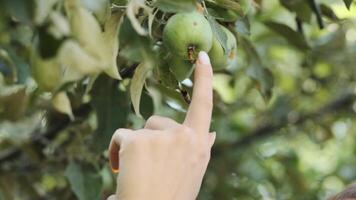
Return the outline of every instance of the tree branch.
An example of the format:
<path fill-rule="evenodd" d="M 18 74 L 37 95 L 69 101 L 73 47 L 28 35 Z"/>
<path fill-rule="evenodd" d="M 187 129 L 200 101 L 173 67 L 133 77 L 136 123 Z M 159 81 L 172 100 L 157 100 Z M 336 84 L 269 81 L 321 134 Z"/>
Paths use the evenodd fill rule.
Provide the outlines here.
<path fill-rule="evenodd" d="M 285 127 L 288 125 L 297 125 L 302 124 L 306 121 L 310 119 L 316 119 L 321 117 L 327 114 L 331 114 L 335 115 L 343 110 L 352 110 L 352 106 L 354 101 L 356 101 L 356 94 L 349 93 L 329 103 L 317 110 L 313 112 L 303 114 L 293 121 L 285 120 L 275 123 L 268 122 L 263 125 L 258 127 L 250 132 L 247 136 L 239 140 L 229 143 L 217 144 L 213 149 L 213 156 L 222 153 L 225 149 L 229 149 L 240 148 L 248 145 L 256 141 L 267 137 L 277 133 L 280 129 Z"/>
<path fill-rule="evenodd" d="M 325 25 L 324 26 L 324 22 L 322 18 L 322 12 L 319 4 L 316 3 L 316 0 L 309 0 L 309 4 L 314 13 L 315 13 L 320 30 L 321 29 L 323 29 Z"/>

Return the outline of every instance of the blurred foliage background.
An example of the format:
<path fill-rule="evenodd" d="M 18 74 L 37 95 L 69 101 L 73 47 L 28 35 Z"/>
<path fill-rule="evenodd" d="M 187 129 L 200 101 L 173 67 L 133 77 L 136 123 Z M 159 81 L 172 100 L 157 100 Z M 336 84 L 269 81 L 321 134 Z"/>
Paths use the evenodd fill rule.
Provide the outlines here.
<path fill-rule="evenodd" d="M 212 128 L 218 135 L 212 154 L 212 158 L 198 199 L 210 200 L 289 199 L 324 199 L 342 189 L 356 179 L 356 7 L 352 0 L 208 0 L 203 1 L 137 0 L 0 0 L 0 199 L 86 199 L 102 199 L 115 192 L 115 176 L 109 168 L 106 149 L 112 134 L 118 127 L 139 128 L 144 124 L 144 119 L 153 114 L 162 115 L 182 121 L 191 91 L 192 82 L 188 79 L 180 83 L 174 79 L 167 66 L 167 62 L 161 54 L 165 47 L 161 45 L 162 28 L 172 13 L 195 9 L 202 10 L 212 23 L 220 23 L 236 34 L 238 50 L 237 58 L 228 68 L 214 72 L 214 110 Z M 235 12 L 232 20 L 225 14 Z"/>

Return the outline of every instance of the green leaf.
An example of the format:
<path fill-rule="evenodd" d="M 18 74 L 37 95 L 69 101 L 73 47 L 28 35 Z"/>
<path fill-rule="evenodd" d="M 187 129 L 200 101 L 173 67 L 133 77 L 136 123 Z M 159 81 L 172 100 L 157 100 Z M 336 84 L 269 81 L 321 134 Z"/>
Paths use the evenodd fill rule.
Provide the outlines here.
<path fill-rule="evenodd" d="M 149 117 L 153 115 L 154 111 L 154 103 L 152 98 L 148 92 L 147 91 L 143 91 L 140 103 L 140 112 L 143 118 L 147 120 Z"/>
<path fill-rule="evenodd" d="M 74 120 L 74 116 L 72 111 L 72 107 L 70 101 L 70 100 L 65 92 L 62 91 L 54 95 L 53 99 L 52 97 L 52 101 L 53 107 L 59 112 L 68 115 L 71 120 Z"/>
<path fill-rule="evenodd" d="M 288 26 L 283 24 L 271 21 L 267 21 L 263 23 L 272 30 L 274 31 L 283 37 L 292 45 L 302 51 L 308 50 L 311 48 L 310 47 L 303 35 L 295 31 Z"/>
<path fill-rule="evenodd" d="M 332 8 L 325 4 L 320 4 L 320 7 L 322 14 L 328 18 L 333 21 L 338 21 L 340 20 L 333 10 L 332 9 Z"/>
<path fill-rule="evenodd" d="M 240 18 L 236 21 L 235 25 L 235 29 L 240 35 L 245 36 L 249 36 L 251 34 L 250 29 L 250 23 L 247 17 L 246 16 L 241 18 Z"/>
<path fill-rule="evenodd" d="M 156 2 L 155 0 L 154 6 L 163 11 L 164 12 L 171 12 L 175 13 L 180 12 L 187 12 L 192 11 L 195 9 L 196 5 L 196 0 L 183 0 L 179 1 L 171 0 L 157 0 Z"/>
<path fill-rule="evenodd" d="M 34 0 L 3 0 L 3 2 L 1 2 L 6 9 L 6 11 L 16 19 L 22 22 L 27 23 L 31 23 L 34 16 L 34 7 L 35 3 Z"/>
<path fill-rule="evenodd" d="M 24 114 L 26 110 L 28 101 L 28 97 L 26 93 L 26 88 L 22 86 L 12 86 L 10 87 L 0 88 L 0 119 L 5 119 L 15 121 L 21 118 Z"/>
<path fill-rule="evenodd" d="M 144 13 L 148 15 L 150 19 L 151 14 L 152 15 L 153 15 L 152 10 L 152 8 L 146 5 L 145 0 L 132 0 L 128 2 L 126 10 L 126 15 L 130 21 L 132 25 L 132 26 L 137 33 L 142 36 L 146 36 L 148 33 L 147 29 L 143 25 L 141 21 L 138 16 L 140 12 L 140 14 Z"/>
<path fill-rule="evenodd" d="M 343 0 L 347 8 L 350 10 L 351 5 L 353 2 L 353 0 Z"/>
<path fill-rule="evenodd" d="M 22 57 L 16 54 L 16 52 L 11 49 L 9 49 L 8 53 L 12 61 L 16 68 L 17 82 L 19 84 L 25 84 L 29 78 L 31 74 L 29 65 L 27 61 Z"/>
<path fill-rule="evenodd" d="M 216 6 L 223 7 L 221 8 L 229 9 L 235 11 L 236 11 L 242 16 L 243 16 L 245 11 L 243 9 L 240 3 L 237 2 L 232 0 L 207 0 L 207 2 L 209 2 L 215 5 Z"/>
<path fill-rule="evenodd" d="M 235 11 L 219 7 L 217 7 L 209 8 L 208 6 L 207 11 L 207 12 L 217 20 L 219 21 L 226 22 L 232 22 L 236 21 L 236 20 L 240 15 Z"/>
<path fill-rule="evenodd" d="M 18 71 L 14 62 L 9 53 L 5 50 L 0 48 L 0 59 L 1 65 L 0 72 L 2 72 L 7 80 L 9 80 L 9 82 L 16 82 L 17 78 L 17 71 Z"/>
<path fill-rule="evenodd" d="M 156 89 L 162 94 L 164 94 L 163 98 L 168 101 L 173 101 L 181 106 L 182 106 L 183 109 L 187 109 L 189 105 L 187 103 L 182 96 L 182 94 L 176 90 L 171 88 L 165 87 L 164 85 L 160 84 L 157 84 L 153 85 L 155 89 Z"/>
<path fill-rule="evenodd" d="M 42 24 L 44 23 L 51 12 L 53 7 L 57 2 L 59 0 L 36 0 L 35 3 L 36 8 L 35 11 L 34 16 L 34 20 L 36 24 Z"/>
<path fill-rule="evenodd" d="M 79 200 L 98 200 L 100 197 L 100 193 L 102 186 L 102 179 L 98 171 L 95 170 L 92 166 L 86 165 L 81 165 L 75 161 L 71 161 L 67 167 L 65 171 L 65 174 L 67 178 L 68 179 L 72 190 L 75 194 Z"/>
<path fill-rule="evenodd" d="M 249 11 L 251 10 L 252 6 L 252 1 L 250 0 L 239 0 L 239 4 L 240 3 L 243 16 L 246 16 Z"/>
<path fill-rule="evenodd" d="M 110 141 L 111 137 L 115 130 L 121 127 L 125 127 L 126 125 L 130 107 L 128 101 L 126 93 L 119 90 L 118 87 L 117 81 L 114 80 L 103 74 L 102 74 L 95 81 L 90 93 L 92 98 L 91 102 L 97 115 L 98 127 L 94 137 L 95 141 L 94 145 L 97 151 L 100 152 L 106 149 Z"/>
<path fill-rule="evenodd" d="M 248 69 L 247 70 L 247 75 L 248 75 L 254 80 L 258 83 L 258 88 L 260 92 L 261 92 L 265 99 L 270 99 L 270 98 L 272 94 L 272 89 L 274 85 L 274 79 L 269 69 L 264 66 L 258 53 L 252 43 L 248 40 L 244 38 L 241 38 L 241 45 L 246 53 L 249 65 Z"/>
<path fill-rule="evenodd" d="M 140 63 L 143 58 L 142 53 L 143 49 L 148 49 L 149 47 L 149 42 L 147 37 L 144 37 L 137 34 L 128 18 L 126 17 L 125 17 L 120 28 L 119 36 L 120 46 L 120 50 L 119 55 L 123 57 L 127 60 L 129 61 L 138 63 L 139 61 Z"/>
<path fill-rule="evenodd" d="M 227 42 L 227 36 L 223 29 L 222 29 L 220 24 L 213 18 L 210 16 L 207 17 L 207 18 L 210 24 L 212 30 L 214 34 L 214 35 L 220 43 L 223 48 L 225 52 L 228 51 Z"/>
<path fill-rule="evenodd" d="M 149 74 L 152 70 L 154 66 L 154 63 L 148 55 L 145 55 L 145 56 L 144 60 L 140 63 L 136 69 L 133 77 L 131 81 L 130 90 L 131 99 L 136 115 L 141 116 L 140 111 L 140 102 L 142 90 L 145 83 L 145 81 Z"/>
<path fill-rule="evenodd" d="M 156 68 L 154 68 L 154 74 L 157 80 L 159 80 L 160 83 L 166 87 L 174 89 L 176 89 L 178 85 L 178 82 L 173 74 L 170 70 L 169 64 L 167 61 L 167 59 L 163 59 L 158 61 L 160 62 Z M 164 57 L 164 55 L 160 55 L 163 57 Z M 167 57 L 166 55 L 165 57 Z"/>
<path fill-rule="evenodd" d="M 86 9 L 87 9 L 93 13 L 101 24 L 104 24 L 106 20 L 106 19 L 110 13 L 110 0 L 80 0 Z"/>
<path fill-rule="evenodd" d="M 296 0 L 292 1 L 288 0 L 280 0 L 281 4 L 286 8 L 291 11 L 296 13 L 299 19 L 300 19 L 303 21 L 308 22 L 311 20 L 312 12 L 312 11 L 309 6 L 307 1 L 301 0 Z"/>

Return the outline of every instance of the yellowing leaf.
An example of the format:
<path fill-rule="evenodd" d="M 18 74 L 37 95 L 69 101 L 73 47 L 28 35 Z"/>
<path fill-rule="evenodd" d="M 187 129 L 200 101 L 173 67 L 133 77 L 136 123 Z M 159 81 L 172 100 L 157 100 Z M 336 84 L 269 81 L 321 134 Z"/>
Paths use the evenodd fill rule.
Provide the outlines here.
<path fill-rule="evenodd" d="M 42 59 L 39 55 L 33 54 L 31 60 L 31 68 L 33 77 L 36 81 L 38 85 L 42 90 L 47 91 L 52 91 L 59 87 L 62 81 L 62 69 L 58 62 L 57 58 L 46 59 Z"/>
<path fill-rule="evenodd" d="M 98 73 L 104 69 L 104 65 L 97 59 L 89 54 L 76 42 L 72 40 L 67 40 L 62 46 L 60 50 L 59 55 L 60 63 L 66 67 L 64 68 L 70 68 L 79 72 L 84 75 L 86 75 Z"/>
<path fill-rule="evenodd" d="M 141 63 L 139 65 L 135 71 L 135 73 L 131 81 L 130 89 L 130 93 L 131 99 L 133 106 L 136 115 L 141 116 L 140 111 L 140 102 L 142 90 L 145 83 L 145 81 L 151 71 L 153 67 L 153 62 L 148 58 Z"/>
<path fill-rule="evenodd" d="M 55 109 L 59 112 L 65 114 L 66 114 L 71 118 L 69 119 L 74 120 L 74 116 L 72 110 L 71 104 L 69 99 L 66 93 L 64 92 L 60 92 L 56 94 L 55 95 L 52 99 L 52 104 Z"/>
<path fill-rule="evenodd" d="M 117 79 L 121 79 L 116 62 L 119 46 L 118 36 L 121 19 L 123 12 L 115 9 L 105 23 L 103 32 L 100 26 L 94 15 L 84 8 L 75 0 L 66 0 L 66 4 L 67 12 L 70 18 L 71 29 L 73 35 L 77 42 L 72 41 L 64 45 L 61 57 L 61 60 L 66 66 L 75 68 L 84 75 L 98 74 L 103 71 L 113 78 Z"/>
<path fill-rule="evenodd" d="M 49 27 L 48 30 L 54 37 L 58 39 L 70 35 L 70 26 L 66 18 L 60 12 L 56 11 L 53 11 L 49 16 L 50 19 L 52 23 Z"/>
<path fill-rule="evenodd" d="M 144 0 L 132 0 L 128 3 L 127 8 L 127 16 L 129 19 L 133 27 L 139 35 L 147 35 L 148 33 L 146 29 L 141 26 L 141 22 L 139 20 L 136 16 L 136 15 L 139 11 L 141 9 L 150 15 L 152 15 L 152 9 L 147 6 L 146 5 Z"/>
<path fill-rule="evenodd" d="M 66 3 L 67 9 L 67 13 L 68 13 L 73 37 L 78 41 L 82 48 L 86 50 L 89 54 L 98 59 L 102 59 L 100 51 L 104 48 L 104 43 L 102 37 L 102 32 L 99 24 L 95 17 L 87 10 L 73 0 L 67 0 Z"/>
<path fill-rule="evenodd" d="M 58 2 L 56 1 L 58 0 L 36 0 L 35 3 L 35 13 L 34 20 L 36 24 L 43 24 L 48 16 L 52 10 L 53 5 Z"/>
<path fill-rule="evenodd" d="M 121 77 L 119 73 L 116 61 L 116 58 L 118 54 L 119 47 L 119 43 L 118 36 L 120 25 L 122 21 L 121 18 L 123 14 L 122 12 L 118 11 L 117 11 L 113 13 L 112 14 L 105 24 L 105 29 L 102 35 L 103 38 L 106 45 L 104 46 L 106 47 L 104 52 L 102 53 L 104 54 L 106 58 L 105 59 L 108 63 L 107 69 L 104 69 L 106 73 L 113 78 L 117 79 L 121 79 Z"/>

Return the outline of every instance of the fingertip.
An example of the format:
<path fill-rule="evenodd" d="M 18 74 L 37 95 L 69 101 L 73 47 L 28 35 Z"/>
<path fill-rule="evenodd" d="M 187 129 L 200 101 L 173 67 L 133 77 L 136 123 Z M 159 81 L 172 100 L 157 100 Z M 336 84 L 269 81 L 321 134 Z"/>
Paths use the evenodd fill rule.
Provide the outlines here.
<path fill-rule="evenodd" d="M 198 55 L 198 58 L 196 62 L 195 74 L 195 78 L 198 78 L 202 76 L 204 77 L 208 77 L 208 78 L 212 79 L 213 75 L 213 72 L 209 56 L 205 51 L 200 51 Z"/>
<path fill-rule="evenodd" d="M 210 59 L 208 55 L 205 51 L 200 51 L 198 55 L 198 63 L 202 64 L 203 65 L 209 66 L 211 65 L 210 63 Z"/>

